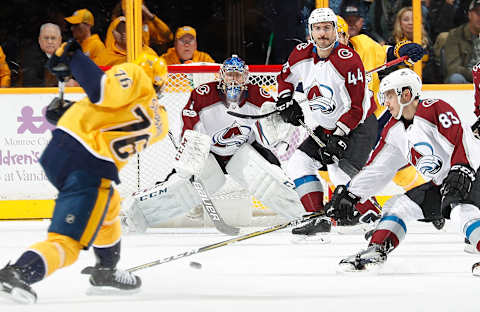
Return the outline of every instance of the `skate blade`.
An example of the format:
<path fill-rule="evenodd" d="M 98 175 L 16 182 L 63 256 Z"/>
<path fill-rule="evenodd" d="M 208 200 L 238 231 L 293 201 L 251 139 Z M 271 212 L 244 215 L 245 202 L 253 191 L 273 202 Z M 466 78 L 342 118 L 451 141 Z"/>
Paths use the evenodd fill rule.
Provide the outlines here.
<path fill-rule="evenodd" d="M 27 291 L 24 290 L 20 288 L 14 288 L 9 292 L 4 291 L 0 291 L 1 296 L 8 299 L 21 304 L 32 304 L 36 302 L 36 297 Z"/>
<path fill-rule="evenodd" d="M 480 252 L 471 244 L 465 244 L 464 251 L 465 253 L 474 254 L 480 254 Z"/>
<path fill-rule="evenodd" d="M 139 288 L 128 290 L 121 289 L 109 286 L 90 286 L 86 291 L 86 295 L 91 296 L 102 296 L 123 295 L 131 295 L 140 292 L 141 288 Z"/>
<path fill-rule="evenodd" d="M 300 236 L 292 238 L 292 243 L 297 244 L 329 244 L 331 243 L 331 239 L 326 235 L 325 234 L 321 235 L 317 234 L 318 235 L 298 235 Z"/>
<path fill-rule="evenodd" d="M 342 274 L 355 276 L 356 275 L 377 275 L 383 266 L 383 264 L 367 264 L 363 269 L 359 269 L 357 268 L 353 265 L 349 263 L 345 263 L 343 264 L 338 264 L 336 272 L 338 273 L 336 274 Z"/>

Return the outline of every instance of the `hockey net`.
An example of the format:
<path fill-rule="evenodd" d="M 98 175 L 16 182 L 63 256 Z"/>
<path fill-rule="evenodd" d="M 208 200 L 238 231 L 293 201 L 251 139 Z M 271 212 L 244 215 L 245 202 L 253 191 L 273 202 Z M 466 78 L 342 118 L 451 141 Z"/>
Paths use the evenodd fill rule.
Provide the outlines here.
<path fill-rule="evenodd" d="M 124 198 L 138 192 L 154 186 L 156 182 L 164 180 L 171 171 L 175 150 L 174 146 L 168 137 L 133 157 L 120 173 L 122 183 L 117 187 L 123 199 Z M 202 84 L 211 81 L 218 80 L 219 64 L 211 65 L 177 65 L 169 66 L 169 77 L 159 103 L 165 106 L 168 113 L 169 127 L 176 141 L 180 141 L 181 125 L 181 112 L 188 100 L 192 90 Z M 223 187 L 214 194 L 210 194 L 214 203 L 221 213 L 226 208 L 235 212 L 229 211 L 230 216 L 224 216 L 226 221 L 239 226 L 269 223 L 256 218 L 246 218 L 245 214 L 249 214 L 255 217 L 260 216 L 274 216 L 274 212 L 254 198 L 227 176 L 227 181 Z M 250 65 L 249 82 L 262 87 L 273 95 L 277 95 L 277 86 L 276 77 L 281 69 L 280 65 L 267 66 L 259 65 Z M 275 151 L 281 162 L 289 157 L 304 135 L 301 131 L 296 131 L 291 138 L 287 149 L 282 149 Z M 201 209 L 192 212 L 190 217 L 173 220 L 159 226 L 196 226 L 202 225 L 195 221 L 197 214 L 201 215 Z"/>

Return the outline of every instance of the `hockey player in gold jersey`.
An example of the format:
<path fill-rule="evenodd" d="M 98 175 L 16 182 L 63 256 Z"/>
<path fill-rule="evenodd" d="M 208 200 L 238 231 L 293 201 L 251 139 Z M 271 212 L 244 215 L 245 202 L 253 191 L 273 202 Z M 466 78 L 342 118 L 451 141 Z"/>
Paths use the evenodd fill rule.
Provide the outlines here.
<path fill-rule="evenodd" d="M 120 209 L 120 196 L 113 186 L 113 182 L 120 183 L 118 172 L 127 162 L 129 157 L 163 138 L 169 129 L 165 108 L 158 103 L 156 91 L 163 85 L 167 75 L 167 67 L 162 59 L 147 55 L 143 55 L 133 63 L 126 63 L 114 66 L 104 73 L 86 56 L 82 53 L 80 45 L 75 41 L 70 41 L 58 49 L 47 65 L 60 81 L 71 75 L 79 82 L 87 96 L 69 107 L 58 122 L 58 127 L 53 131 L 51 140 L 43 152 L 40 162 L 49 180 L 59 191 L 47 239 L 30 246 L 15 263 L 9 264 L 0 271 L 0 291 L 9 295 L 12 299 L 25 303 L 34 303 L 37 297 L 30 285 L 43 279 L 59 269 L 75 263 L 81 249 L 88 249 L 92 244 L 96 259 L 96 265 L 85 268 L 81 273 L 90 275 L 90 283 L 97 289 L 107 287 L 122 291 L 138 290 L 141 285 L 140 277 L 116 268 L 120 255 L 121 226 L 118 216 Z"/>

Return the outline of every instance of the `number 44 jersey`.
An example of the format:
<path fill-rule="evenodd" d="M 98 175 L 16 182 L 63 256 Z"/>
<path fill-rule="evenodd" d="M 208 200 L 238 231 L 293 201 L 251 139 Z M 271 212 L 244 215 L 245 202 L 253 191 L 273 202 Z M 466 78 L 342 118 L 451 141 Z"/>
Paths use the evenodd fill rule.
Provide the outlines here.
<path fill-rule="evenodd" d="M 62 130 L 74 138 L 95 157 L 114 164 L 118 172 L 127 162 L 129 157 L 165 137 L 168 130 L 168 121 L 165 109 L 158 102 L 151 80 L 139 66 L 131 63 L 126 63 L 114 66 L 105 73 L 101 81 L 101 96 L 98 102 L 92 103 L 87 96 L 69 108 L 59 121 L 58 129 Z"/>

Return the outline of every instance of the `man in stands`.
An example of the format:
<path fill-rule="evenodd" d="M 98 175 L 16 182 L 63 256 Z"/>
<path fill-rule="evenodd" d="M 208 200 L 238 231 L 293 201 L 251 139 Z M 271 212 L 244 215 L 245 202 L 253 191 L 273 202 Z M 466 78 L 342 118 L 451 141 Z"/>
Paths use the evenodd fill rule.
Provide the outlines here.
<path fill-rule="evenodd" d="M 65 18 L 66 21 L 71 24 L 71 30 L 74 38 L 81 44 L 83 53 L 88 56 L 97 64 L 97 59 L 102 52 L 105 48 L 103 43 L 97 34 L 91 34 L 91 30 L 94 25 L 94 18 L 92 14 L 89 10 L 85 9 L 81 9 L 74 12 L 72 16 Z"/>
<path fill-rule="evenodd" d="M 195 29 L 189 26 L 184 26 L 177 29 L 175 36 L 174 48 L 169 48 L 166 53 L 161 56 L 165 58 L 168 65 L 177 64 L 185 64 L 190 63 L 203 62 L 214 63 L 214 60 L 205 52 L 201 52 L 197 50 L 197 38 Z"/>

